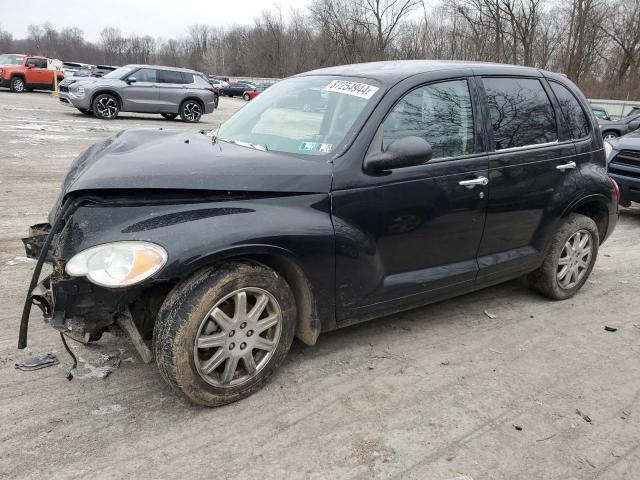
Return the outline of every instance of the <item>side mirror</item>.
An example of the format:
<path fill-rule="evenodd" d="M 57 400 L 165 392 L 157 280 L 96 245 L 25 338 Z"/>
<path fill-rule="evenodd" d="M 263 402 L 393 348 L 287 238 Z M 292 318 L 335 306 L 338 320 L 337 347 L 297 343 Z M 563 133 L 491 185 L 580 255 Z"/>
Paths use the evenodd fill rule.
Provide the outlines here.
<path fill-rule="evenodd" d="M 136 83 L 137 80 L 135 76 L 131 76 L 133 77 L 128 77 L 126 81 L 128 83 L 126 84 L 132 85 L 130 84 Z"/>
<path fill-rule="evenodd" d="M 428 162 L 432 156 L 432 148 L 430 144 L 422 138 L 414 136 L 406 136 L 393 141 L 386 151 L 378 152 L 371 154 L 365 159 L 364 166 L 365 170 L 376 172 L 419 165 Z"/>

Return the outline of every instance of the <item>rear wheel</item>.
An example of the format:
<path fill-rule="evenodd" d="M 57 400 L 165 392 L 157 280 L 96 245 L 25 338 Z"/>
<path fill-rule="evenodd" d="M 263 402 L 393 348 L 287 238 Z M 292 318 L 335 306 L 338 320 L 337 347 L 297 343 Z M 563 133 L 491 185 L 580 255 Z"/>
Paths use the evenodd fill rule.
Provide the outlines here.
<path fill-rule="evenodd" d="M 194 402 L 209 406 L 218 406 L 239 400 L 259 390 L 268 380 L 286 356 L 292 342 L 295 327 L 296 309 L 293 295 L 286 281 L 274 271 L 259 264 L 234 262 L 203 270 L 175 287 L 164 302 L 155 325 L 153 342 L 157 364 L 163 377 L 171 386 L 180 390 Z"/>
<path fill-rule="evenodd" d="M 195 123 L 200 121 L 202 114 L 202 106 L 198 101 L 194 100 L 185 100 L 181 105 L 179 111 L 180 111 L 180 115 L 183 121 L 191 123 Z"/>
<path fill-rule="evenodd" d="M 178 115 L 179 114 L 173 113 L 161 113 L 161 114 L 165 119 L 170 120 L 174 120 Z"/>
<path fill-rule="evenodd" d="M 603 138 L 605 141 L 612 140 L 618 137 L 619 135 L 615 132 L 611 131 L 607 131 L 603 133 Z"/>
<path fill-rule="evenodd" d="M 591 218 L 578 214 L 572 214 L 564 222 L 554 236 L 542 266 L 528 276 L 531 286 L 544 295 L 552 299 L 562 300 L 572 297 L 584 284 L 588 278 L 596 261 L 599 244 L 599 234 L 596 224 Z"/>
<path fill-rule="evenodd" d="M 247 93 L 246 92 L 243 96 L 243 99 L 247 101 L 250 101 L 251 99 L 250 95 Z"/>
<path fill-rule="evenodd" d="M 110 94 L 99 94 L 94 100 L 92 104 L 92 109 L 93 113 L 97 118 L 110 120 L 116 118 L 119 112 L 119 103 L 116 97 Z"/>
<path fill-rule="evenodd" d="M 24 80 L 20 77 L 15 77 L 11 79 L 10 86 L 10 90 L 15 93 L 21 93 L 25 91 L 26 87 Z"/>

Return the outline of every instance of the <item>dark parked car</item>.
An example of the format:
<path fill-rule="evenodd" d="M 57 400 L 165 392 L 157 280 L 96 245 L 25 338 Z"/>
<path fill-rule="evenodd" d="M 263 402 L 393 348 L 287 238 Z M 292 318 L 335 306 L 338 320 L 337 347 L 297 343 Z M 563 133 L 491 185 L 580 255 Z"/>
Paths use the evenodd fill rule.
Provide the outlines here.
<path fill-rule="evenodd" d="M 633 116 L 640 114 L 640 106 L 632 106 L 630 110 L 627 112 L 626 117 Z"/>
<path fill-rule="evenodd" d="M 21 325 L 19 347 L 26 347 L 28 316 L 32 301 L 42 309 L 46 320 L 63 334 L 86 340 L 97 339 L 104 332 L 127 332 L 144 359 L 152 356 L 143 340 L 151 338 L 156 361 L 163 378 L 199 405 L 220 405 L 241 399 L 261 388 L 284 359 L 295 336 L 308 345 L 315 344 L 319 333 L 442 300 L 527 275 L 533 288 L 552 300 L 574 296 L 589 277 L 601 245 L 613 231 L 618 217 L 615 183 L 607 176 L 602 139 L 585 97 L 565 76 L 523 67 L 453 62 L 405 61 L 342 66 L 309 72 L 279 82 L 241 109 L 211 135 L 153 129 L 127 130 L 89 148 L 73 162 L 47 223 L 35 225 L 25 242 L 27 254 L 37 260 Z M 307 111 L 305 97 L 319 94 L 326 106 L 319 111 Z M 44 261 L 54 263 L 53 274 L 37 282 Z M 300 92 L 295 104 L 289 92 Z"/>
<path fill-rule="evenodd" d="M 234 83 L 230 83 L 228 86 L 219 88 L 219 93 L 220 95 L 232 97 L 237 96 L 242 96 L 245 91 L 250 90 L 254 90 L 257 88 L 256 85 L 246 82 L 236 82 Z"/>
<path fill-rule="evenodd" d="M 604 140 L 608 141 L 627 134 L 640 128 L 640 112 L 633 115 L 628 115 L 619 120 L 612 121 L 598 120 L 599 127 L 602 133 Z"/>
<path fill-rule="evenodd" d="M 629 206 L 632 201 L 640 203 L 640 130 L 618 138 L 609 140 L 608 153 L 607 158 L 609 175 L 618 183 L 621 194 L 620 204 L 624 206 Z"/>

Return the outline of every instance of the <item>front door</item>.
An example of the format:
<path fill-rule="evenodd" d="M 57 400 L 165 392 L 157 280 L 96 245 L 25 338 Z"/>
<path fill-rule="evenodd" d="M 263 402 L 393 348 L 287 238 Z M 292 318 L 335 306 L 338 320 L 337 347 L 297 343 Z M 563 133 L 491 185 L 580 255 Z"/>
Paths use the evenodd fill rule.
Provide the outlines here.
<path fill-rule="evenodd" d="M 395 139 L 407 136 L 420 136 L 431 144 L 433 153 L 432 160 L 422 165 L 391 170 L 386 176 L 372 175 L 369 186 L 332 191 L 332 210 L 336 239 L 336 309 L 338 323 L 423 303 L 452 291 L 459 291 L 473 284 L 478 270 L 476 255 L 484 226 L 488 170 L 488 159 L 475 143 L 474 129 L 479 125 L 467 79 L 457 79 L 425 85 L 414 89 L 399 100 L 386 117 L 376 138 L 381 138 L 383 151 Z"/>
<path fill-rule="evenodd" d="M 26 83 L 29 85 L 40 86 L 51 85 L 53 81 L 52 71 L 47 69 L 47 60 L 39 58 L 28 58 L 26 64 L 29 66 L 26 72 Z"/>
<path fill-rule="evenodd" d="M 123 110 L 137 112 L 154 112 L 158 111 L 157 107 L 158 95 L 157 70 L 149 68 L 142 68 L 129 75 L 128 79 L 135 78 L 135 82 L 131 82 L 127 79 L 127 86 L 123 87 L 123 96 L 124 106 Z"/>

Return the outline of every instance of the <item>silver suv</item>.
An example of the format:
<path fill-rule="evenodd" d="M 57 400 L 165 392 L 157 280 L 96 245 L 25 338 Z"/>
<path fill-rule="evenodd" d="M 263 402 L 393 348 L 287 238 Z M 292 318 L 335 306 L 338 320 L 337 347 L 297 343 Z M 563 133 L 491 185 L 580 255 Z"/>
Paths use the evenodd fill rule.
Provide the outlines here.
<path fill-rule="evenodd" d="M 76 108 L 86 115 L 93 115 L 102 119 L 114 119 L 120 111 L 147 113 L 158 113 L 168 119 L 175 119 L 179 114 L 184 122 L 198 122 L 203 114 L 212 113 L 217 106 L 219 94 L 202 73 L 187 69 L 145 65 L 125 65 L 99 78 L 92 77 L 79 79 L 68 84 L 64 82 L 60 87 L 60 102 Z"/>

